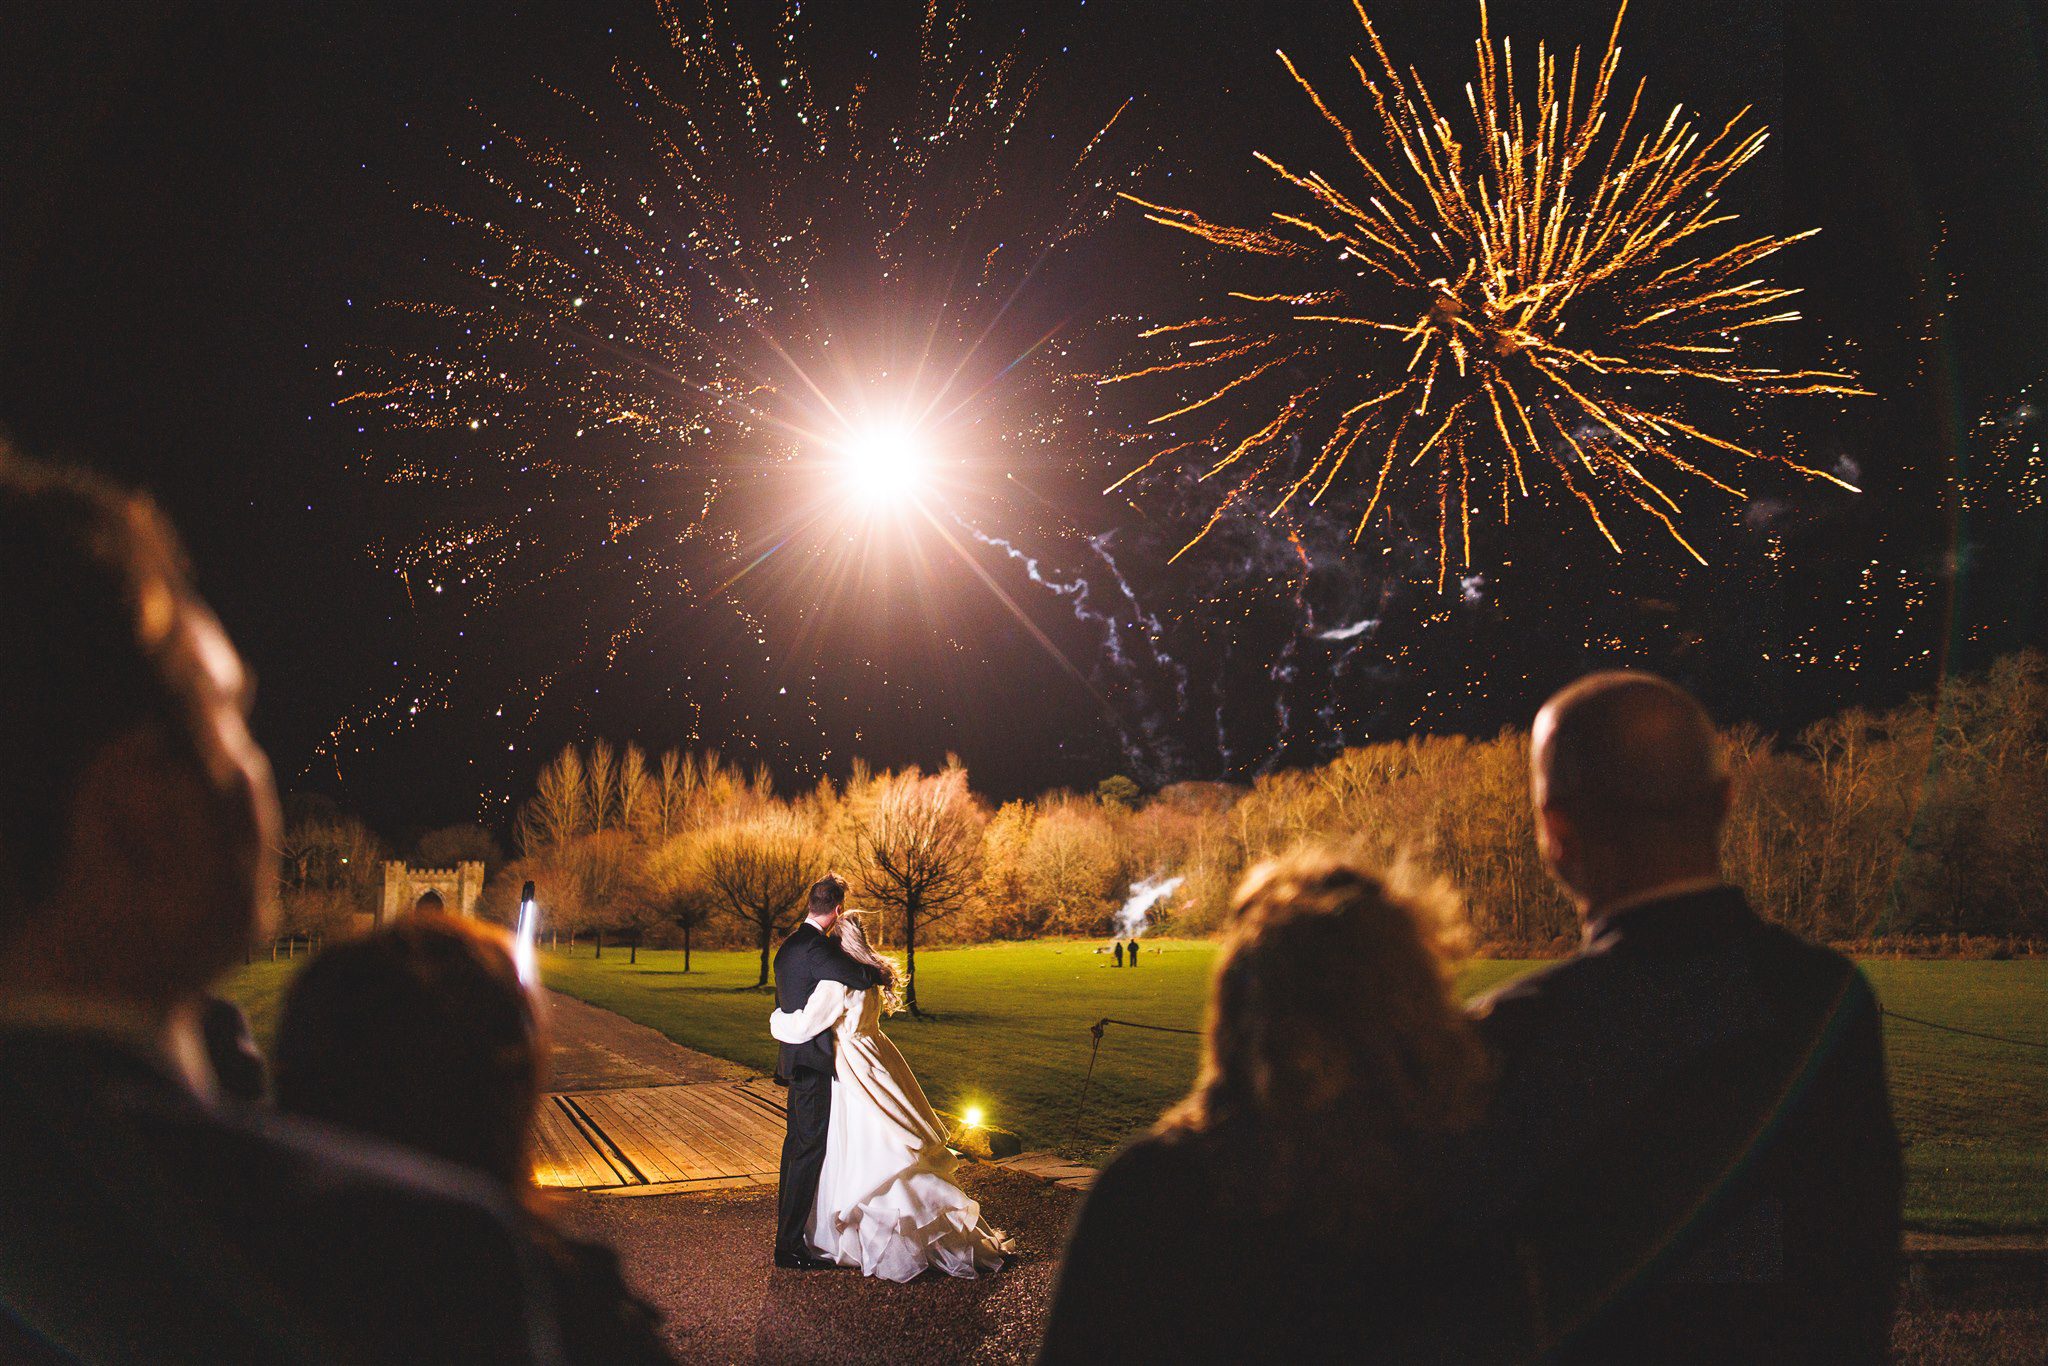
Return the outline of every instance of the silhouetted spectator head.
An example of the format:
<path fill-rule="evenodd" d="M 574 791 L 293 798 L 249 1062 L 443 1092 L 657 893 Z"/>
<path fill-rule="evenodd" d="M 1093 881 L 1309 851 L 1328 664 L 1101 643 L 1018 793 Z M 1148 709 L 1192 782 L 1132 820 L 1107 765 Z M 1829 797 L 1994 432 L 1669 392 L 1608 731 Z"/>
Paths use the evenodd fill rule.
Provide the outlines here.
<path fill-rule="evenodd" d="M 544 1084 L 546 1046 L 535 996 L 519 980 L 508 935 L 476 921 L 425 913 L 323 951 L 297 976 L 283 1006 L 275 1048 L 275 1090 L 280 1108 L 369 1134 L 482 1171 L 515 1188 L 531 1182 L 530 1129 Z"/>
<path fill-rule="evenodd" d="M 204 1049 L 220 1094 L 247 1104 L 254 1104 L 263 1100 L 267 1087 L 267 1066 L 255 1041 L 245 1013 L 235 1002 L 219 997 L 207 999 L 201 1013 L 200 1028 Z"/>
<path fill-rule="evenodd" d="M 806 911 L 807 917 L 815 919 L 823 929 L 829 932 L 845 902 L 848 883 L 838 874 L 828 873 L 812 886 L 808 895 Z"/>
<path fill-rule="evenodd" d="M 1659 885 L 1719 875 L 1719 835 L 1729 809 L 1730 782 L 1718 737 L 1704 708 L 1684 690 L 1664 680 L 1640 673 L 1610 672 L 1587 676 L 1558 693 L 1539 710 L 1532 732 L 1532 793 L 1539 843 L 1546 864 L 1586 912 Z"/>
<path fill-rule="evenodd" d="M 1455 901 L 1444 889 L 1384 879 L 1356 864 L 1330 854 L 1302 854 L 1261 864 L 1247 875 L 1237 892 L 1216 967 L 1200 1073 L 1191 1095 L 1167 1116 L 1162 1127 L 1202 1132 L 1235 1128 L 1258 1156 L 1244 1180 L 1264 1189 L 1265 1203 L 1315 1205 L 1319 1191 L 1331 1196 L 1323 1204 L 1356 1213 L 1359 1201 L 1399 1201 L 1397 1151 L 1406 1139 L 1463 1131 L 1478 1121 L 1488 1070 L 1476 1033 L 1450 990 L 1451 965 L 1469 938 Z"/>
<path fill-rule="evenodd" d="M 0 991 L 57 993 L 115 999 L 158 1012 L 195 1005 L 196 996 L 273 922 L 278 814 L 269 766 L 246 728 L 248 676 L 216 619 L 191 589 L 176 538 L 147 500 L 81 473 L 40 466 L 0 451 L 0 776 Z"/>

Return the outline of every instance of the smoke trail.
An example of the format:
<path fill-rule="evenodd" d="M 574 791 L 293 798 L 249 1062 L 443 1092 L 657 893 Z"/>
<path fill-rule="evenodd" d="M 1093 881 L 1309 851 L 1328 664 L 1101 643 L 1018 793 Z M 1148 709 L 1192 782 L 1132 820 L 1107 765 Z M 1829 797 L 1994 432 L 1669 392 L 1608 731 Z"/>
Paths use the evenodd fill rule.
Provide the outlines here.
<path fill-rule="evenodd" d="M 1356 622 L 1315 633 L 1315 639 L 1335 642 L 1354 639 L 1380 625 L 1378 618 L 1365 618 Z"/>
<path fill-rule="evenodd" d="M 1271 748 L 1256 769 L 1256 774 L 1263 775 L 1275 770 L 1292 737 L 1293 712 L 1288 698 L 1298 676 L 1294 660 L 1302 635 L 1298 633 L 1289 638 L 1269 672 L 1269 680 L 1276 685 L 1274 697 L 1275 737 Z"/>
<path fill-rule="evenodd" d="M 1354 662 L 1381 623 L 1381 617 L 1368 617 L 1346 625 L 1317 632 L 1314 639 L 1331 643 L 1350 642 L 1332 661 L 1329 670 L 1330 684 L 1322 705 L 1316 710 L 1317 722 L 1323 734 L 1334 737 L 1334 748 L 1340 750 L 1349 745 L 1348 725 L 1337 715 L 1340 681 L 1348 675 Z"/>
<path fill-rule="evenodd" d="M 1094 589 L 1086 577 L 1077 576 L 1068 581 L 1055 578 L 1042 571 L 1040 560 L 1004 538 L 994 537 L 956 516 L 956 524 L 981 544 L 1000 550 L 1023 567 L 1029 579 L 1067 602 L 1076 620 L 1101 629 L 1106 660 L 1118 673 L 1134 704 L 1132 708 L 1111 708 L 1111 716 L 1125 760 L 1141 780 L 1155 784 L 1177 773 L 1182 767 L 1180 748 L 1153 702 L 1136 662 L 1127 648 L 1124 626 L 1113 613 L 1104 612 L 1091 605 Z M 1169 672 L 1175 679 L 1177 698 L 1185 705 L 1186 670 L 1155 642 L 1164 630 L 1156 617 L 1144 612 L 1103 546 L 1104 536 L 1090 540 L 1091 548 L 1108 563 L 1121 591 L 1134 607 L 1140 625 L 1151 634 L 1146 643 L 1146 663 Z M 1134 710 L 1138 734 L 1134 735 L 1124 712 Z"/>
<path fill-rule="evenodd" d="M 1187 777 L 1239 778 L 1266 774 L 1310 751 L 1324 759 L 1353 742 L 1351 731 L 1380 713 L 1371 696 L 1389 663 L 1379 634 L 1410 590 L 1380 556 L 1362 563 L 1343 529 L 1312 519 L 1229 518 L 1163 587 L 1148 578 L 1157 546 L 1150 528 L 1125 526 L 1080 538 L 1100 566 L 1068 571 L 955 517 L 965 534 L 1011 558 L 1033 582 L 1064 601 L 1075 617 L 1100 635 L 1099 671 L 1114 687 L 1111 720 L 1131 774 L 1150 784 Z M 1473 574 L 1459 585 L 1461 605 L 1474 606 L 1491 596 L 1488 580 Z M 1213 739 L 1216 766 L 1209 768 L 1200 731 L 1206 725 Z M 1190 749 L 1202 756 L 1199 774 L 1189 763 Z M 1257 695 L 1255 680 L 1271 692 Z"/>
<path fill-rule="evenodd" d="M 1225 707 L 1226 703 L 1225 686 L 1233 653 L 1230 643 L 1225 641 L 1220 665 L 1213 682 L 1215 741 L 1222 773 L 1228 774 L 1236 765 L 1236 755 L 1229 738 Z"/>
<path fill-rule="evenodd" d="M 1292 592 L 1292 602 L 1300 624 L 1286 641 L 1269 672 L 1269 680 L 1276 685 L 1274 696 L 1275 736 L 1272 747 L 1256 771 L 1261 775 L 1269 773 L 1277 766 L 1293 737 L 1293 710 L 1289 697 L 1298 676 L 1297 658 L 1302 639 L 1314 636 L 1317 630 L 1314 607 L 1307 594 L 1312 567 L 1310 556 L 1297 528 L 1290 526 L 1286 533 L 1287 542 L 1298 564 Z"/>
<path fill-rule="evenodd" d="M 1119 591 L 1135 617 L 1148 633 L 1148 640 L 1153 643 L 1151 663 L 1174 677 L 1176 700 L 1180 711 L 1185 712 L 1188 694 L 1189 676 L 1187 668 L 1158 645 L 1165 635 L 1165 629 L 1158 617 L 1144 608 L 1110 552 L 1110 547 L 1117 532 L 1113 529 L 1088 539 L 1088 545 L 1107 567 Z"/>
<path fill-rule="evenodd" d="M 1117 937 L 1121 939 L 1135 939 L 1149 927 L 1151 910 L 1181 886 L 1185 879 L 1183 875 L 1159 874 L 1132 884 L 1129 896 L 1115 915 Z"/>

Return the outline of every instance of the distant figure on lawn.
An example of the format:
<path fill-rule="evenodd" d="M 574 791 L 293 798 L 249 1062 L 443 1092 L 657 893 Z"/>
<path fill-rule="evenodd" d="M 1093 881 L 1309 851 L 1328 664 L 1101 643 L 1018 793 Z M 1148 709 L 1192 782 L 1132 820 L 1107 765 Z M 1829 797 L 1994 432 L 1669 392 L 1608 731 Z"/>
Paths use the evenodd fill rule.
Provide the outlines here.
<path fill-rule="evenodd" d="M 1115 941 L 1113 949 L 1114 967 L 1121 968 L 1124 964 L 1124 946 L 1122 941 Z"/>
<path fill-rule="evenodd" d="M 268 765 L 245 727 L 249 680 L 219 624 L 191 589 L 174 538 L 148 502 L 86 477 L 33 466 L 0 452 L 0 923 L 0 1361 L 552 1361 L 560 1358 L 548 1287 L 513 1234 L 511 1207 L 480 1178 L 246 1108 L 217 1106 L 200 1025 L 208 988 L 273 928 L 278 809 Z"/>
<path fill-rule="evenodd" d="M 1510 1247 L 1472 1219 L 1470 1132 L 1483 1115 L 1488 1067 L 1478 1034 L 1450 992 L 1449 956 L 1460 940 L 1453 907 L 1442 893 L 1396 889 L 1355 865 L 1326 856 L 1300 855 L 1254 868 L 1237 892 L 1216 971 L 1200 1075 L 1190 1096 L 1102 1171 L 1078 1216 L 1064 1257 L 1041 1359 L 1043 1363 L 1485 1361 L 1513 1356 L 1526 1322 Z"/>
<path fill-rule="evenodd" d="M 557 1229 L 533 1180 L 532 1128 L 545 1083 L 547 1045 L 538 1001 L 520 980 L 505 932 L 473 921 L 422 911 L 362 938 L 328 948 L 296 977 L 285 999 L 277 1036 L 277 1095 L 281 1109 L 415 1149 L 488 1176 L 524 1212 L 523 1231 L 536 1254 L 557 1273 L 562 1334 L 570 1362 L 662 1363 L 671 1360 L 659 1334 L 658 1316 L 627 1289 L 611 1249 L 570 1239 Z"/>
<path fill-rule="evenodd" d="M 1129 965 L 1133 967 L 1138 965 L 1139 946 L 1137 941 L 1134 939 L 1127 944 L 1127 954 Z"/>
<path fill-rule="evenodd" d="M 1862 974 L 1846 959 L 1763 922 L 1720 873 L 1718 846 L 1731 786 L 1711 721 L 1693 697 L 1645 674 L 1607 673 L 1586 677 L 1547 702 L 1533 724 L 1532 793 L 1542 858 L 1580 910 L 1585 944 L 1574 957 L 1497 991 L 1476 1007 L 1481 1030 L 1504 1067 L 1487 1130 L 1501 1210 L 1529 1250 L 1545 1315 L 1542 1347 L 1560 1359 L 1578 1361 L 1878 1361 L 1886 1358 L 1898 1283 L 1901 1158 L 1888 1103 L 1877 1004 Z"/>

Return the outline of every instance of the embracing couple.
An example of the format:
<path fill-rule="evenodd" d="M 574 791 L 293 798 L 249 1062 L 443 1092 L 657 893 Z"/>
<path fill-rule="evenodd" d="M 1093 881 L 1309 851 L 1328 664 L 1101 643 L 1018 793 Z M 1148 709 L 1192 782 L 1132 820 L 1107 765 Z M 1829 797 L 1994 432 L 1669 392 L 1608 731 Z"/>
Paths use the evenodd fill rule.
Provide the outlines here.
<path fill-rule="evenodd" d="M 770 1018 L 771 1033 L 781 1044 L 778 1074 L 787 1086 L 787 1131 L 781 1158 L 775 1265 L 805 1270 L 844 1266 L 898 1282 L 909 1282 L 930 1267 L 965 1279 L 1000 1267 L 1013 1244 L 981 1219 L 979 1205 L 948 1179 L 955 1164 L 942 1127 L 905 1059 L 879 1028 L 881 1015 L 895 1007 L 896 968 L 871 948 L 856 913 L 845 909 L 846 881 L 828 873 L 809 892 L 806 918 L 779 948 L 774 963 L 778 1009 Z"/>

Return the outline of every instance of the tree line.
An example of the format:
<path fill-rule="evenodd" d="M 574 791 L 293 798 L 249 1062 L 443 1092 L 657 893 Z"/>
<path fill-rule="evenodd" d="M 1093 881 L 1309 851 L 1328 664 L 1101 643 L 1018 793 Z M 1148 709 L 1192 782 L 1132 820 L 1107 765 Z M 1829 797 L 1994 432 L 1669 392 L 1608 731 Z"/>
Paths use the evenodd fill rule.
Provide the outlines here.
<path fill-rule="evenodd" d="M 1206 934 L 1222 925 L 1231 888 L 1253 862 L 1305 843 L 1347 842 L 1378 861 L 1407 859 L 1462 892 L 1481 943 L 1502 954 L 1552 948 L 1577 933 L 1572 912 L 1539 864 L 1527 795 L 1528 733 L 1507 729 L 1490 739 L 1427 736 L 1350 748 L 1324 765 L 1263 775 L 1249 785 L 1178 783 L 1149 794 L 1119 775 L 1090 793 L 1054 792 L 1029 800 L 990 803 L 973 790 L 961 763 L 882 772 L 857 762 L 845 780 L 780 794 L 764 769 L 741 769 L 712 754 L 648 754 L 602 741 L 566 748 L 543 768 L 515 826 L 516 858 L 495 862 L 482 913 L 509 923 L 521 882 L 538 883 L 545 923 L 555 929 L 697 946 L 751 947 L 765 983 L 774 942 L 795 923 L 806 887 L 829 868 L 850 878 L 854 905 L 878 912 L 873 938 L 910 959 L 925 944 L 1108 933 L 1133 883 L 1166 872 L 1184 879 L 1153 917 L 1179 934 Z M 1892 710 L 1842 712 L 1783 738 L 1740 726 L 1724 732 L 1738 794 L 1724 848 L 1730 872 L 1768 917 L 1819 940 L 1850 942 L 1937 936 L 2048 937 L 2048 659 L 2027 652 Z M 357 848 L 345 820 L 322 841 L 286 838 L 287 903 L 336 878 L 340 847 Z M 437 834 L 448 848 L 489 833 L 458 826 Z"/>

